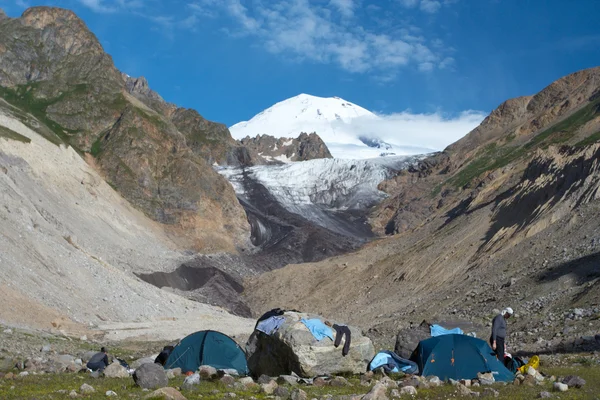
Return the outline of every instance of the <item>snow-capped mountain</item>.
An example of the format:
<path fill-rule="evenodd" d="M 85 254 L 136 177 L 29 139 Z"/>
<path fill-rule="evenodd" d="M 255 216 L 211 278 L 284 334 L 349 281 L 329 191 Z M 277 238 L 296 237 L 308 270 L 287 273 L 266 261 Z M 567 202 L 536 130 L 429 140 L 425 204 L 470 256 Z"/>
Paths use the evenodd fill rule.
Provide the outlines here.
<path fill-rule="evenodd" d="M 249 121 L 243 121 L 230 127 L 230 132 L 234 138 L 241 139 L 247 136 L 253 137 L 257 135 L 267 134 L 277 137 L 296 137 L 303 132 L 309 133 L 316 132 L 327 145 L 331 153 L 335 158 L 354 159 L 361 159 L 379 156 L 384 151 L 388 154 L 394 154 L 393 146 L 382 141 L 375 132 L 356 132 L 356 128 L 351 126 L 352 121 L 359 119 L 363 120 L 378 119 L 377 115 L 357 105 L 338 97 L 323 98 L 306 94 L 301 94 L 278 103 L 255 116 Z"/>

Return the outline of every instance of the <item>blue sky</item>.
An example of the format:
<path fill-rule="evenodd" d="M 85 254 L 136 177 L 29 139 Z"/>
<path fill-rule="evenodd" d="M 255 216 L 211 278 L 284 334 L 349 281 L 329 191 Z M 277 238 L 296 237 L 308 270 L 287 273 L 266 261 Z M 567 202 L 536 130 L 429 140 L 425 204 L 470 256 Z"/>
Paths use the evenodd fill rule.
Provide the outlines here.
<path fill-rule="evenodd" d="M 179 105 L 196 109 L 206 118 L 230 125 L 249 118 L 278 101 L 302 93 L 324 96 L 338 96 L 381 114 L 405 113 L 456 119 L 466 110 L 478 110 L 487 113 L 508 98 L 535 93 L 559 77 L 581 69 L 600 65 L 600 30 L 597 19 L 600 14 L 600 0 L 528 0 L 58 0 L 52 1 L 0 0 L 0 6 L 11 16 L 18 16 L 29 5 L 52 5 L 73 9 L 95 33 L 120 70 L 134 76 L 146 76 L 152 87 L 166 99 Z"/>

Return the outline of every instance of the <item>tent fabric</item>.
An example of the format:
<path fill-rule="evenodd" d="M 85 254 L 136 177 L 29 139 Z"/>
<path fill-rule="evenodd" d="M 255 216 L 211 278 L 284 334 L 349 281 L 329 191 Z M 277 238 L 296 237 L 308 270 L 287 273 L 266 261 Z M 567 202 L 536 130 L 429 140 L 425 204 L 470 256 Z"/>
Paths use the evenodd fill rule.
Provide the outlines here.
<path fill-rule="evenodd" d="M 410 359 L 418 364 L 421 375 L 425 376 L 436 375 L 442 380 L 452 379 L 456 380 L 477 378 L 477 373 L 492 372 L 496 381 L 513 382 L 514 376 L 495 356 L 493 351 L 486 342 L 480 339 L 465 335 L 449 334 L 431 338 L 421 341 Z"/>
<path fill-rule="evenodd" d="M 164 366 L 165 369 L 180 368 L 184 374 L 189 371 L 196 372 L 201 365 L 208 365 L 218 369 L 235 369 L 241 375 L 248 375 L 249 372 L 246 360 L 246 356 L 244 352 L 235 341 L 228 336 L 219 332 L 207 330 L 194 333 L 182 339 L 178 345 L 172 351 Z"/>
<path fill-rule="evenodd" d="M 376 354 L 369 364 L 369 370 L 374 370 L 380 367 L 384 368 L 385 372 L 390 373 L 390 372 L 394 373 L 403 372 L 407 374 L 415 374 L 419 372 L 419 368 L 415 362 L 405 359 L 390 351 L 383 351 Z"/>
<path fill-rule="evenodd" d="M 461 334 L 465 333 L 460 328 L 448 329 L 436 324 L 434 324 L 430 326 L 430 331 L 431 337 L 435 337 L 448 334 Z"/>

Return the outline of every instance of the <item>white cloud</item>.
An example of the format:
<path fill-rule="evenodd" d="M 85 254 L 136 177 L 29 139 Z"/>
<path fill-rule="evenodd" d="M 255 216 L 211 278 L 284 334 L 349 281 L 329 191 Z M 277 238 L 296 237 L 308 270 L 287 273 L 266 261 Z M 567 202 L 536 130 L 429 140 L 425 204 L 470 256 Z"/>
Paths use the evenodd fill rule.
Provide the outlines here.
<path fill-rule="evenodd" d="M 455 63 L 455 59 L 451 57 L 446 57 L 440 62 L 439 67 L 441 69 L 451 69 L 453 68 Z"/>
<path fill-rule="evenodd" d="M 430 48 L 425 37 L 419 34 L 420 29 L 410 25 L 396 26 L 388 31 L 367 29 L 352 18 L 357 5 L 354 0 L 335 0 L 321 1 L 299 0 L 278 0 L 246 2 L 239 0 L 222 0 L 217 3 L 213 0 L 197 0 L 188 6 L 192 12 L 198 10 L 197 17 L 206 16 L 206 10 L 219 11 L 234 23 L 234 28 L 229 27 L 225 30 L 232 36 L 254 36 L 268 52 L 285 55 L 288 60 L 310 61 L 320 63 L 335 63 L 345 70 L 354 73 L 372 72 L 374 76 L 382 75 L 388 77 L 395 76 L 399 68 L 413 65 L 416 69 L 427 70 L 428 65 L 437 65 L 445 56 L 443 48 L 436 48 L 435 52 Z M 410 6 L 415 0 L 402 0 L 403 5 Z"/>
<path fill-rule="evenodd" d="M 403 6 L 407 8 L 412 8 L 416 6 L 419 2 L 419 0 L 399 0 L 399 3 Z"/>
<path fill-rule="evenodd" d="M 353 16 L 354 14 L 354 6 L 355 8 L 354 0 L 330 0 L 330 5 L 331 5 L 337 8 L 337 10 L 341 13 L 343 17 L 349 18 Z"/>
<path fill-rule="evenodd" d="M 144 6 L 143 0 L 78 0 L 81 4 L 87 7 L 96 12 L 101 13 L 112 13 L 121 10 L 131 10 L 138 9 Z"/>
<path fill-rule="evenodd" d="M 430 62 L 424 62 L 420 64 L 419 65 L 418 67 L 420 71 L 427 72 L 432 71 L 434 68 L 434 64 Z"/>
<path fill-rule="evenodd" d="M 480 124 L 482 120 L 486 117 L 485 113 L 478 111 L 466 111 L 454 116 L 447 116 L 439 112 L 428 114 L 414 114 L 409 111 L 387 115 L 379 115 L 375 118 L 363 117 L 356 118 L 344 125 L 344 129 L 354 133 L 356 137 L 364 135 L 380 139 L 392 145 L 398 154 L 413 154 L 422 153 L 426 148 L 435 151 L 439 151 L 458 140 Z"/>
<path fill-rule="evenodd" d="M 30 7 L 29 3 L 24 0 L 16 0 L 15 6 L 22 8 L 26 8 Z"/>
<path fill-rule="evenodd" d="M 420 9 L 425 12 L 430 13 L 435 13 L 441 8 L 441 4 L 439 1 L 433 0 L 422 0 L 420 5 Z"/>

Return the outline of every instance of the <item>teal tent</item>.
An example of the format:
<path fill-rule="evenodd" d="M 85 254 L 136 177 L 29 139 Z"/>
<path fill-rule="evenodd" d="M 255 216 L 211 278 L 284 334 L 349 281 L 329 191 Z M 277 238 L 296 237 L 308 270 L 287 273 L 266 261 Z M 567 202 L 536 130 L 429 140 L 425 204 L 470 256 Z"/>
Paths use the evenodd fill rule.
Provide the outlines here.
<path fill-rule="evenodd" d="M 247 365 L 245 353 L 233 339 L 223 333 L 209 330 L 194 333 L 181 340 L 171 353 L 164 366 L 165 369 L 180 368 L 184 374 L 189 371 L 196 372 L 201 365 L 208 365 L 218 369 L 235 369 L 241 375 L 248 375 L 249 371 Z"/>
<path fill-rule="evenodd" d="M 496 381 L 513 382 L 514 374 L 507 369 L 495 356 L 490 346 L 485 341 L 470 336 L 458 334 L 449 334 L 431 338 L 421 341 L 411 357 L 412 361 L 416 362 L 423 376 L 436 376 L 443 380 L 452 379 L 456 380 L 477 378 L 477 372 L 485 373 L 492 372 Z"/>

